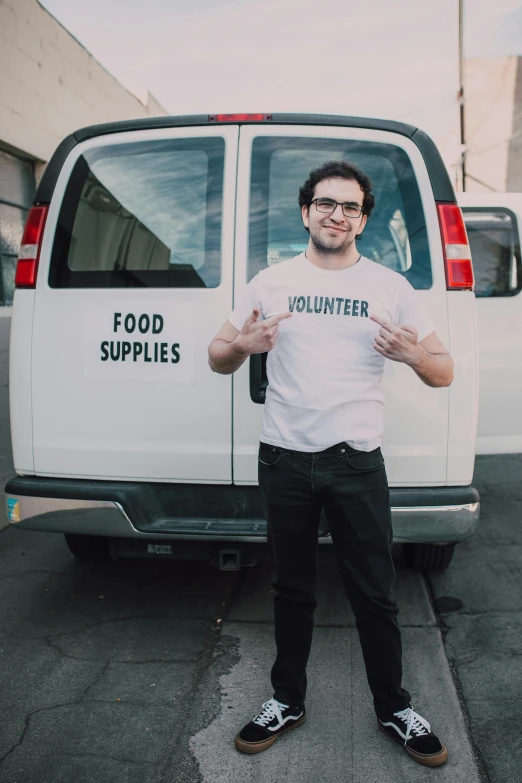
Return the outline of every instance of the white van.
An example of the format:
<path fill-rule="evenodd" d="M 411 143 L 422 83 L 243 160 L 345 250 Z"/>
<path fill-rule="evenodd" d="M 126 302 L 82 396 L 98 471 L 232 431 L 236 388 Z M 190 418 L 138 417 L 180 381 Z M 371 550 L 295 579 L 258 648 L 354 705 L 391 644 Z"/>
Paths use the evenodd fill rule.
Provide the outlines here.
<path fill-rule="evenodd" d="M 476 454 L 522 453 L 522 272 L 520 242 L 520 232 L 522 225 L 522 193 L 465 193 L 457 193 L 458 202 L 462 208 L 473 259 L 479 342 L 479 406 Z"/>
<path fill-rule="evenodd" d="M 261 268 L 298 254 L 308 242 L 297 201 L 299 189 L 311 169 L 329 159 L 350 159 L 373 179 L 376 206 L 358 247 L 364 255 L 403 274 L 418 291 L 455 363 L 455 378 L 450 387 L 428 388 L 406 365 L 387 361 L 383 382 L 387 402 L 383 450 L 390 487 L 395 542 L 404 542 L 406 558 L 413 567 L 441 569 L 449 563 L 456 543 L 472 535 L 479 520 L 479 495 L 472 485 L 477 419 L 477 339 L 473 275 L 467 237 L 448 174 L 433 141 L 417 128 L 396 122 L 338 116 L 277 114 L 269 115 L 221 115 L 143 119 L 83 128 L 64 140 L 49 163 L 37 191 L 24 234 L 17 269 L 10 347 L 10 409 L 16 477 L 6 485 L 8 519 L 19 528 L 65 533 L 70 550 L 83 560 L 128 557 L 210 557 L 226 569 L 248 564 L 266 555 L 265 528 L 257 485 L 257 451 L 266 386 L 265 355 L 252 356 L 232 377 L 210 372 L 206 348 L 232 309 L 234 296 Z M 324 523 L 319 533 L 326 554 L 331 540 Z"/>

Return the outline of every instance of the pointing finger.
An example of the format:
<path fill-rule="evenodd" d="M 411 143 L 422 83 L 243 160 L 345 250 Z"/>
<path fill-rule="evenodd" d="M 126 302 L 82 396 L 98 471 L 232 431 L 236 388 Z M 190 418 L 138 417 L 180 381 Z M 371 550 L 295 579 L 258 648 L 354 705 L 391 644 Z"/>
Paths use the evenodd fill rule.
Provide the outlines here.
<path fill-rule="evenodd" d="M 292 312 L 287 312 L 279 314 L 278 314 L 271 317 L 266 320 L 266 324 L 270 326 L 271 326 L 283 320 L 292 316 Z"/>
<path fill-rule="evenodd" d="M 390 330 L 388 331 L 393 331 L 393 326 L 390 322 L 383 318 L 379 316 L 372 314 L 371 313 L 370 318 L 370 319 L 382 326 L 384 328 Z"/>

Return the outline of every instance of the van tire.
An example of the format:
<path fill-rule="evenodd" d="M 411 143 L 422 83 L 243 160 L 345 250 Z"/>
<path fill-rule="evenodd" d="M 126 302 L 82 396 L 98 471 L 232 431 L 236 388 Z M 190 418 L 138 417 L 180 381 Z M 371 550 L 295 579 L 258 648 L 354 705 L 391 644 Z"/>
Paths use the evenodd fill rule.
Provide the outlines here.
<path fill-rule="evenodd" d="M 411 568 L 416 570 L 427 571 L 440 572 L 446 569 L 452 560 L 456 544 L 441 545 L 414 543 L 405 543 L 403 546 L 403 553 L 406 564 Z"/>
<path fill-rule="evenodd" d="M 67 545 L 72 555 L 79 560 L 87 562 L 109 562 L 112 560 L 110 552 L 110 538 L 101 536 L 74 534 L 64 534 Z"/>

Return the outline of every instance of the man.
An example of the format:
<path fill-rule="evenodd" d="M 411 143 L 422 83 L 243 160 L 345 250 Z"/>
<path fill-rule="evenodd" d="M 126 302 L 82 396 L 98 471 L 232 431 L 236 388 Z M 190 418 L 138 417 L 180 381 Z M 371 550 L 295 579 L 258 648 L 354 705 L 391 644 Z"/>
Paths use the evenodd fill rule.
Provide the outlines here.
<path fill-rule="evenodd" d="M 303 222 L 311 237 L 303 254 L 261 271 L 252 279 L 229 318 L 209 347 L 209 364 L 213 371 L 228 374 L 238 369 L 251 354 L 268 352 L 267 368 L 268 385 L 259 451 L 259 484 L 267 525 L 267 537 L 275 568 L 274 618 L 277 653 L 271 674 L 274 695 L 235 737 L 236 748 L 249 754 L 267 749 L 280 735 L 305 721 L 306 668 L 312 640 L 319 519 L 324 507 L 346 592 L 355 617 L 379 728 L 400 743 L 415 760 L 430 767 L 445 763 L 449 754 L 424 718 L 412 709 L 410 694 L 402 686 L 402 645 L 393 590 L 395 572 L 391 553 L 392 533 L 388 483 L 381 448 L 384 400 L 380 385 L 386 359 L 407 363 L 428 386 L 449 386 L 453 379 L 453 361 L 433 329 L 433 322 L 416 297 L 415 291 L 403 276 L 359 254 L 356 245 L 374 206 L 371 181 L 365 174 L 349 162 L 330 161 L 312 172 L 298 195 Z"/>

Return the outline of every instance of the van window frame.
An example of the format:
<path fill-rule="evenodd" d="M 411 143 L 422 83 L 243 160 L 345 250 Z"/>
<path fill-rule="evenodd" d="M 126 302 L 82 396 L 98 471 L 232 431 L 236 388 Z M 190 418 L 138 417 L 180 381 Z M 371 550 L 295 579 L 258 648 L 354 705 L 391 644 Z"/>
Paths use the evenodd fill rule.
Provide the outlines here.
<path fill-rule="evenodd" d="M 111 154 L 115 157 L 125 156 L 127 146 L 143 145 L 144 149 L 148 145 L 154 146 L 187 144 L 205 152 L 205 145 L 220 145 L 221 157 L 215 159 L 222 164 L 216 167 L 216 173 L 209 167 L 206 195 L 205 240 L 205 254 L 211 250 L 217 251 L 217 279 L 214 285 L 195 284 L 194 275 L 186 274 L 183 279 L 183 271 L 175 268 L 152 270 L 125 269 L 103 270 L 74 270 L 69 267 L 68 258 L 75 218 L 81 202 L 81 194 L 87 179 L 87 173 L 91 170 L 83 152 L 78 155 L 70 172 L 60 204 L 52 246 L 47 281 L 51 289 L 111 289 L 134 288 L 178 289 L 195 288 L 202 290 L 218 288 L 221 284 L 223 273 L 222 230 L 224 203 L 225 173 L 227 149 L 225 138 L 217 134 L 210 136 L 188 136 L 138 141 L 132 140 L 124 144 L 111 142 L 85 150 L 87 154 L 92 152 L 97 157 Z"/>
<path fill-rule="evenodd" d="M 517 296 L 522 290 L 522 261 L 518 218 L 515 212 L 509 208 L 501 205 L 483 206 L 475 206 L 467 205 L 461 207 L 464 219 L 464 223 L 466 223 L 466 213 L 501 214 L 507 215 L 511 221 L 511 228 L 514 236 L 513 251 L 516 260 L 517 282 L 517 288 L 502 293 L 488 294 L 475 293 L 476 298 L 485 299 L 493 299 Z"/>
<path fill-rule="evenodd" d="M 397 183 L 403 204 L 406 221 L 408 226 L 408 216 L 414 205 L 420 210 L 422 225 L 416 227 L 412 234 L 408 232 L 409 250 L 416 260 L 409 269 L 396 272 L 404 277 L 419 291 L 430 291 L 435 284 L 432 253 L 427 218 L 421 196 L 417 173 L 409 154 L 402 146 L 385 141 L 370 140 L 358 138 L 354 139 L 324 135 L 279 135 L 277 127 L 273 127 L 270 134 L 260 134 L 253 137 L 250 152 L 250 174 L 249 201 L 252 205 L 252 195 L 256 186 L 262 193 L 264 202 L 267 206 L 266 213 L 263 217 L 263 225 L 257 226 L 257 235 L 263 234 L 263 247 L 268 245 L 268 231 L 269 209 L 268 193 L 270 180 L 269 175 L 269 160 L 275 150 L 269 150 L 269 144 L 275 140 L 284 143 L 279 149 L 287 148 L 292 149 L 292 144 L 298 141 L 311 148 L 318 143 L 335 142 L 341 145 L 351 144 L 355 153 L 360 146 L 368 154 L 368 148 L 377 148 L 390 159 L 394 170 L 399 163 L 408 165 L 412 180 L 408 185 L 413 185 L 415 192 L 407 193 L 404 179 L 397 177 Z M 253 247 L 258 244 L 252 231 L 251 211 L 249 206 L 248 229 L 247 282 L 256 274 L 256 267 L 253 263 Z M 252 171 L 252 162 L 254 154 L 261 154 L 267 158 L 264 180 L 254 181 Z M 422 252 L 426 252 L 429 265 L 429 269 L 419 261 Z M 357 249 L 365 256 L 363 240 Z M 423 285 L 415 285 L 416 279 L 420 279 Z M 296 190 L 295 202 L 297 208 L 298 193 Z M 259 147 L 266 147 L 260 151 Z"/>

